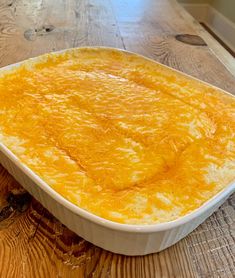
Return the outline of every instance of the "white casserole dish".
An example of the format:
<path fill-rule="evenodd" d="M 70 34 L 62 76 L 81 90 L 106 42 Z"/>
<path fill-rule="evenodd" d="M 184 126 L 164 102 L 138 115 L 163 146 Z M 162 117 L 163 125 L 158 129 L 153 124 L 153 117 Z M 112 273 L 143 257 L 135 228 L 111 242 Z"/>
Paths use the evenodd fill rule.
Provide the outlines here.
<path fill-rule="evenodd" d="M 172 245 L 187 235 L 213 213 L 235 190 L 235 183 L 231 184 L 199 208 L 191 213 L 174 221 L 164 223 L 149 225 L 129 225 L 116 223 L 102 218 L 80 208 L 68 201 L 55 191 L 31 170 L 20 161 L 7 147 L 0 143 L 0 162 L 15 178 L 18 182 L 58 219 L 69 228 L 83 238 L 92 243 L 107 250 L 120 254 L 131 255 L 143 255 L 160 251 Z M 21 64 L 22 62 L 2 68 L 1 71 L 8 70 Z"/>

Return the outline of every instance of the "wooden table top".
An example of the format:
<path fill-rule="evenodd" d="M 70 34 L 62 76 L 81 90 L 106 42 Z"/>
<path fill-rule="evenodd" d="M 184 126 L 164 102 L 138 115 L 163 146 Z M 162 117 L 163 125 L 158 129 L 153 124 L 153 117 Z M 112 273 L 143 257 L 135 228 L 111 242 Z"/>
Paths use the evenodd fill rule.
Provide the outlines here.
<path fill-rule="evenodd" d="M 50 0 L 2 0 L 0 4 L 0 65 L 3 66 L 47 52 L 73 47 L 89 45 L 102 45 L 122 48 L 139 53 L 216 85 L 235 94 L 235 79 L 229 71 L 234 71 L 234 60 L 174 1 L 166 0 L 61 0 L 54 1 Z M 175 245 L 159 253 L 145 256 L 133 257 L 117 255 L 103 250 L 87 242 L 70 231 L 58 221 L 35 200 L 0 166 L 0 277 L 137 277 L 235 277 L 235 195 L 231 196 L 220 209 L 192 233 Z"/>

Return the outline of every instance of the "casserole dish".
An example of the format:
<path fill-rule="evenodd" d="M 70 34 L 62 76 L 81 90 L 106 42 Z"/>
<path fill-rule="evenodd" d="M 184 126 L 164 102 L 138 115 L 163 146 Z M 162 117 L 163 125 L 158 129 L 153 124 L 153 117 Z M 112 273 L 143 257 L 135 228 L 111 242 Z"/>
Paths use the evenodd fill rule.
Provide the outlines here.
<path fill-rule="evenodd" d="M 139 224 L 135 218 L 134 226 L 130 220 L 122 224 L 94 214 L 75 205 L 71 202 L 64 198 L 50 187 L 43 179 L 29 168 L 23 161 L 2 143 L 0 149 L 1 152 L 0 161 L 5 168 L 37 199 L 64 224 L 81 236 L 87 240 L 103 248 L 117 253 L 129 255 L 142 255 L 159 251 L 173 244 L 189 233 L 213 212 L 234 190 L 234 184 L 224 186 L 222 190 L 212 198 L 195 210 L 171 221 L 154 224 L 150 222 L 151 225 L 144 223 Z M 120 55 L 129 59 L 140 59 L 148 61 L 148 59 L 126 52 L 110 49 L 100 48 L 101 53 L 104 52 L 116 55 Z M 172 73 L 172 78 L 177 75 L 193 83 L 197 83 L 208 88 L 213 88 L 212 86 L 202 85 L 203 83 L 176 71 L 159 65 L 161 69 Z M 87 52 L 99 54 L 98 48 L 84 48 L 77 51 L 86 53 Z M 114 186 L 122 186 L 122 178 L 120 184 L 118 178 L 123 177 L 114 172 L 114 176 L 117 180 L 114 180 Z M 132 180 L 128 179 L 129 173 L 124 167 L 124 180 L 131 184 Z M 23 63 L 20 63 L 6 67 L 1 70 L 2 73 L 10 68 L 19 66 Z M 50 136 L 54 136 L 53 129 L 56 129 L 56 122 L 54 122 L 50 131 Z M 59 134 L 57 138 L 60 142 L 64 142 L 63 135 Z M 77 50 L 66 50 L 65 55 L 75 52 Z M 218 89 L 212 89 L 224 94 L 229 94 Z M 193 132 L 193 136 L 200 136 L 198 132 Z M 91 159 L 86 155 L 87 150 L 82 158 Z M 91 174 L 96 177 L 96 173 L 93 168 Z M 45 59 L 52 58 L 56 56 L 44 56 Z M 114 179 L 109 179 L 107 183 L 112 183 Z M 38 58 L 34 58 L 29 61 L 37 61 Z M 110 75 L 110 78 L 115 79 L 115 76 Z M 233 168 L 229 166 L 230 174 Z M 214 132 L 213 128 L 207 132 Z M 122 144 L 119 150 L 123 151 Z M 65 124 L 71 124 L 68 120 Z M 226 98 L 233 100 L 230 96 Z M 121 165 L 118 159 L 117 164 Z M 195 108 L 190 108 L 193 112 Z M 150 158 L 154 161 L 154 156 Z M 147 159 L 145 163 L 150 163 Z M 152 95 L 150 102 L 154 96 Z M 48 155 L 52 158 L 52 154 Z M 145 176 L 149 173 L 145 172 Z M 223 176 L 225 180 L 227 176 Z M 165 194 L 163 199 L 165 200 Z M 156 64 L 155 62 L 150 62 Z"/>

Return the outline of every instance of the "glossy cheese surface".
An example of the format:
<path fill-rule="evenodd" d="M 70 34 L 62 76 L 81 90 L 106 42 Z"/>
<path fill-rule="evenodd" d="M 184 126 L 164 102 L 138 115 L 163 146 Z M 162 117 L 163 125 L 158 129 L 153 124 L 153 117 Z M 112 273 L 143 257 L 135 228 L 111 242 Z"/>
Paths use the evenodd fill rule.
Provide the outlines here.
<path fill-rule="evenodd" d="M 196 209 L 232 182 L 235 177 L 235 102 L 233 97 L 217 89 L 199 82 L 163 66 L 138 56 L 111 49 L 94 49 L 84 48 L 59 53 L 43 55 L 35 61 L 27 61 L 17 68 L 2 72 L 0 76 L 0 140 L 24 163 L 61 195 L 81 208 L 102 217 L 119 223 L 136 224 L 151 224 L 174 220 Z"/>

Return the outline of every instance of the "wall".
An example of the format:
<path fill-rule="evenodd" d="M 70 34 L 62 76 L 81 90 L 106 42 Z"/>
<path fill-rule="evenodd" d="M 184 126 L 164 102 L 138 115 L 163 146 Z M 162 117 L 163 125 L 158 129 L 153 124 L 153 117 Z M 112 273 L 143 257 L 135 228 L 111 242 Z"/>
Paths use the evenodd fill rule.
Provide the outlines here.
<path fill-rule="evenodd" d="M 235 23 L 235 0 L 177 0 L 181 3 L 203 4 L 209 4 L 230 20 Z"/>
<path fill-rule="evenodd" d="M 212 6 L 226 17 L 235 23 L 235 0 L 213 0 L 211 3 Z"/>

